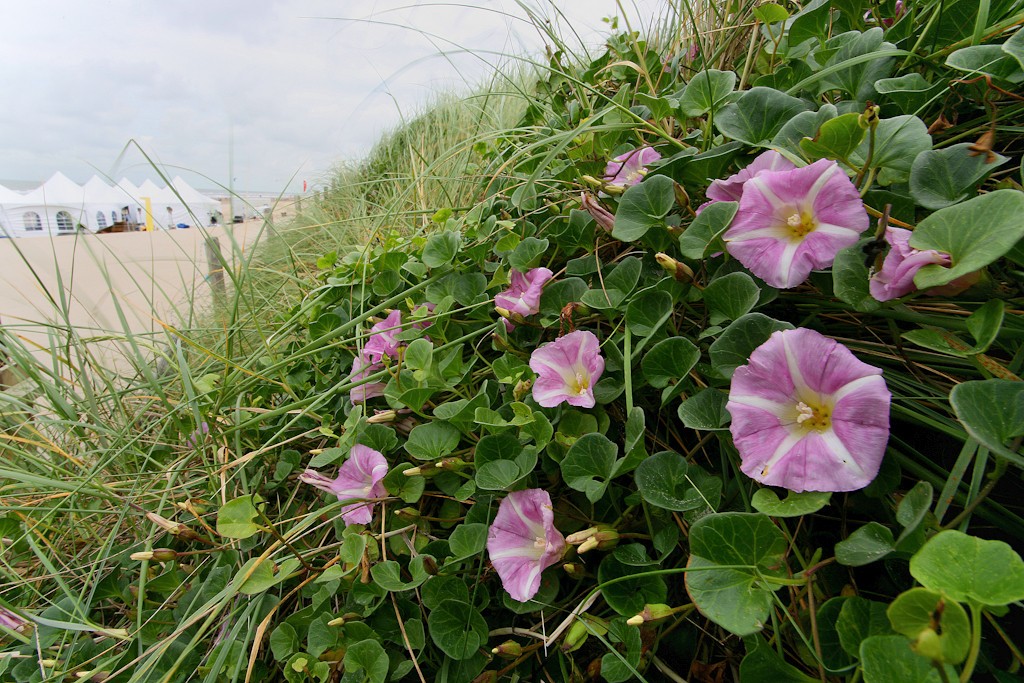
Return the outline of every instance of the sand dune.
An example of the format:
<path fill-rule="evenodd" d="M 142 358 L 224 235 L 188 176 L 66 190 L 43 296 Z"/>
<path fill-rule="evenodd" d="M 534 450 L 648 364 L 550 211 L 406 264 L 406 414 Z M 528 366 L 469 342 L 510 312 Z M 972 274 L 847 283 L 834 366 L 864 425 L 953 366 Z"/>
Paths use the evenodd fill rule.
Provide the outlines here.
<path fill-rule="evenodd" d="M 37 349 L 35 355 L 40 362 L 51 364 L 51 323 L 63 328 L 69 321 L 101 356 L 115 366 L 123 362 L 121 344 L 126 329 L 136 335 L 156 333 L 155 341 L 166 341 L 161 320 L 178 327 L 194 322 L 193 315 L 209 301 L 211 289 L 206 242 L 215 237 L 227 262 L 235 264 L 250 251 L 263 226 L 263 220 L 251 220 L 241 224 L 182 230 L 0 240 L 0 324 Z"/>

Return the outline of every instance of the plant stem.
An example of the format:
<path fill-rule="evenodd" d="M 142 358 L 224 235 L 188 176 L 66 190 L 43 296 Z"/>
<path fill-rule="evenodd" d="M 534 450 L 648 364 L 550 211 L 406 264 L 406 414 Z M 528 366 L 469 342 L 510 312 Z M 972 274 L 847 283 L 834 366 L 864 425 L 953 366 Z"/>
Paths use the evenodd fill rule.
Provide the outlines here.
<path fill-rule="evenodd" d="M 972 627 L 971 642 L 969 654 L 960 676 L 960 683 L 967 683 L 970 679 L 973 673 L 980 652 L 981 634 L 981 608 L 973 603 L 970 603 Z"/>

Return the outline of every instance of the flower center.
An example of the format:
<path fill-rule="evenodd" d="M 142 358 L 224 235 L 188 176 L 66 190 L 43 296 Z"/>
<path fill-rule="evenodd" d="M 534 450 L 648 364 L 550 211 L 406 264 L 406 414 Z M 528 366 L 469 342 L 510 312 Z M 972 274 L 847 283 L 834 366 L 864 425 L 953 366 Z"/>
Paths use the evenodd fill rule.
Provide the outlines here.
<path fill-rule="evenodd" d="M 547 549 L 547 542 L 546 538 L 537 536 L 539 537 L 535 537 L 534 545 L 534 549 L 543 551 Z"/>
<path fill-rule="evenodd" d="M 816 225 L 813 215 L 808 211 L 798 211 L 791 214 L 786 220 L 788 226 L 792 235 L 798 238 L 802 238 L 815 229 Z"/>
<path fill-rule="evenodd" d="M 799 426 L 808 431 L 813 430 L 821 432 L 825 431 L 831 427 L 831 409 L 827 406 L 810 405 L 800 400 L 796 406 L 797 415 L 796 421 Z"/>
<path fill-rule="evenodd" d="M 634 184 L 639 182 L 643 180 L 647 172 L 647 168 L 641 168 L 627 174 L 625 181 L 628 184 Z"/>
<path fill-rule="evenodd" d="M 584 395 L 590 387 L 590 381 L 589 374 L 584 371 L 577 371 L 574 376 L 574 380 L 569 383 L 567 387 L 570 393 L 580 396 Z"/>

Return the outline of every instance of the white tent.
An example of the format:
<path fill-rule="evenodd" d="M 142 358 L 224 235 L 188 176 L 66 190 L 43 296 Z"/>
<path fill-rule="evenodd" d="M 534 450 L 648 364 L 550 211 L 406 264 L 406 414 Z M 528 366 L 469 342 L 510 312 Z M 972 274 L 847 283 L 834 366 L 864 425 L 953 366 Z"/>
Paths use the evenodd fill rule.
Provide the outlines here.
<path fill-rule="evenodd" d="M 41 186 L 24 194 L 0 185 L 0 236 L 20 237 L 37 235 L 72 234 L 80 228 L 94 232 L 110 227 L 113 223 L 146 224 L 146 199 L 153 215 L 154 228 L 168 229 L 179 225 L 208 225 L 220 206 L 219 202 L 200 193 L 177 176 L 169 187 L 162 187 L 147 179 L 139 188 L 125 178 L 112 187 L 95 175 L 82 187 L 58 172 Z"/>
<path fill-rule="evenodd" d="M 85 197 L 88 221 L 86 224 L 92 232 L 96 232 L 108 228 L 121 219 L 121 208 L 125 203 L 121 192 L 108 184 L 99 177 L 94 175 L 83 187 Z"/>
<path fill-rule="evenodd" d="M 85 194 L 82 187 L 72 181 L 60 172 L 56 173 L 39 187 L 23 195 L 19 204 L 10 206 L 7 210 L 9 214 L 13 211 L 16 215 L 14 225 L 15 232 L 51 234 L 72 234 L 81 226 L 86 226 Z"/>
<path fill-rule="evenodd" d="M 16 209 L 20 206 L 25 196 L 0 184 L 0 238 L 17 236 L 21 234 L 20 228 L 16 228 L 20 223 L 20 215 Z"/>
<path fill-rule="evenodd" d="M 189 225 L 211 225 L 211 219 L 220 211 L 220 202 L 205 195 L 194 189 L 179 176 L 172 179 L 172 186 L 187 210 L 189 220 L 179 221 Z"/>

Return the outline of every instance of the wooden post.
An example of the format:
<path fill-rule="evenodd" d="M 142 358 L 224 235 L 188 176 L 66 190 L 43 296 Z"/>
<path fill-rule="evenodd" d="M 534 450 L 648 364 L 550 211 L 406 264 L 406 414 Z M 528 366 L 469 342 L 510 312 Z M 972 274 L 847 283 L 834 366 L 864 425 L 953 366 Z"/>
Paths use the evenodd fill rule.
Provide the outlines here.
<path fill-rule="evenodd" d="M 225 289 L 224 280 L 224 270 L 226 266 L 221 250 L 219 238 L 215 237 L 208 237 L 205 243 L 209 274 L 207 278 L 214 290 L 218 294 L 223 294 Z"/>

